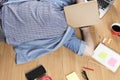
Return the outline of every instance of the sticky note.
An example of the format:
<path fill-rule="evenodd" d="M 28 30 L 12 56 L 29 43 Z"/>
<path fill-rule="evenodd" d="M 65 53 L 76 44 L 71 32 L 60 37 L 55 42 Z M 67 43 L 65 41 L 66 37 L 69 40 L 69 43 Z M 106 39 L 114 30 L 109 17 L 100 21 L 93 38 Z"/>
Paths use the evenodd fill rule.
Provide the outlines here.
<path fill-rule="evenodd" d="M 76 73 L 74 72 L 66 76 L 67 80 L 80 80 Z"/>
<path fill-rule="evenodd" d="M 98 55 L 101 59 L 105 60 L 107 58 L 108 54 L 104 51 L 103 51 Z"/>
<path fill-rule="evenodd" d="M 112 66 L 113 67 L 114 67 L 117 61 L 116 59 L 112 57 L 112 59 L 111 57 L 108 61 L 108 65 Z"/>

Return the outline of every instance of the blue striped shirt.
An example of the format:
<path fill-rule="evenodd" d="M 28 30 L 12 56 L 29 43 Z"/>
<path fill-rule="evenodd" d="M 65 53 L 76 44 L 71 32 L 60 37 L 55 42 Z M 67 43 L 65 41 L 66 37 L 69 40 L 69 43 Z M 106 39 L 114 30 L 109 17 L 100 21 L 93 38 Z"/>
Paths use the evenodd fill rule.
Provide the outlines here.
<path fill-rule="evenodd" d="M 14 49 L 16 52 L 16 63 L 18 64 L 22 64 L 33 60 L 49 53 L 52 51 L 54 51 L 63 45 L 68 48 L 72 50 L 75 53 L 79 55 L 83 55 L 86 45 L 87 44 L 83 41 L 77 38 L 75 34 L 75 30 L 67 25 L 65 19 L 63 11 L 57 8 L 54 7 L 57 7 L 51 4 L 52 3 L 48 4 L 47 0 L 41 0 L 40 3 L 43 3 L 44 1 L 44 7 L 43 6 L 42 8 L 43 4 L 38 4 L 38 2 L 30 0 L 32 1 L 22 1 L 14 3 L 13 2 L 12 0 L 10 3 L 10 1 L 4 5 L 3 10 L 2 10 L 5 14 L 2 14 L 2 18 L 3 30 L 5 34 L 7 42 L 13 45 Z M 46 10 L 43 10 L 43 11 L 41 10 L 45 8 Z M 47 9 L 49 9 L 48 11 L 46 14 Z M 27 10 L 28 8 L 32 10 Z M 34 6 L 35 7 L 30 7 L 30 6 Z M 28 12 L 28 11 L 32 11 L 33 12 Z M 45 11 L 45 14 L 43 14 L 44 11 Z M 23 7 L 21 6 L 22 4 L 23 6 Z M 24 8 L 24 9 L 21 8 L 25 7 Z M 8 15 L 5 15 L 6 13 Z M 50 17 L 49 18 L 49 19 L 46 18 Z M 52 13 L 50 14 L 47 13 Z M 39 10 L 40 8 L 40 11 Z M 24 11 L 21 11 L 22 10 Z M 41 12 L 42 11 L 42 14 Z M 38 26 L 39 25 L 41 26 Z"/>

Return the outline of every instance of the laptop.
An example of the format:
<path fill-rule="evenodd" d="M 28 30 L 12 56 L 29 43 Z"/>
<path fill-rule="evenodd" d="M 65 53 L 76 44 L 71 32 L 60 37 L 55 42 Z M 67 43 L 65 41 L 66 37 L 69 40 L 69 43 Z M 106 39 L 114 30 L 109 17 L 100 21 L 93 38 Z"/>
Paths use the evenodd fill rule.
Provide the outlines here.
<path fill-rule="evenodd" d="M 99 9 L 99 18 L 102 18 L 107 12 L 110 8 L 114 2 L 116 0 L 97 0 L 98 4 L 98 9 L 99 7 L 98 11 Z M 85 2 L 91 1 L 93 0 L 85 0 Z"/>
<path fill-rule="evenodd" d="M 97 0 L 99 9 L 99 18 L 102 18 L 107 12 L 110 8 L 114 2 L 116 0 Z"/>

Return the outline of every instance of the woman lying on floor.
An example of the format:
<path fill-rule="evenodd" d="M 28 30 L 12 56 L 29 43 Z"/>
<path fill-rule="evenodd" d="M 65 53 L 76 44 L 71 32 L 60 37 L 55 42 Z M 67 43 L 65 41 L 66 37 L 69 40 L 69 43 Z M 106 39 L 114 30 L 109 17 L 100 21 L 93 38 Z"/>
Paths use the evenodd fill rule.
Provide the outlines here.
<path fill-rule="evenodd" d="M 49 53 L 52 51 L 54 51 L 60 47 L 64 45 L 66 47 L 70 49 L 75 53 L 78 55 L 86 55 L 91 56 L 93 53 L 94 46 L 88 27 L 82 28 L 79 29 L 82 31 L 85 41 L 78 39 L 75 34 L 75 30 L 71 27 L 67 25 L 65 18 L 63 7 L 71 4 L 76 2 L 73 0 L 39 0 L 41 1 L 33 0 L 9 0 L 8 2 L 4 3 L 4 5 L 2 8 L 2 28 L 6 38 L 6 42 L 9 44 L 13 45 L 13 47 L 16 53 L 16 63 L 19 64 L 25 63 L 33 60 L 39 57 Z"/>

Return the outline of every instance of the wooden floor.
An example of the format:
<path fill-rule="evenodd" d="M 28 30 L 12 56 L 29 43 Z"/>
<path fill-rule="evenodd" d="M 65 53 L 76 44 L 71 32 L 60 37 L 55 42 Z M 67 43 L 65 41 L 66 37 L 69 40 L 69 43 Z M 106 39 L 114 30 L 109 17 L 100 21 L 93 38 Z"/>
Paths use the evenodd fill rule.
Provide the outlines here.
<path fill-rule="evenodd" d="M 52 77 L 53 80 L 66 80 L 66 75 L 67 75 L 72 72 L 76 72 L 76 73 L 80 79 L 80 80 L 84 80 L 81 74 L 82 67 L 84 66 L 89 67 L 94 69 L 94 71 L 87 71 L 88 76 L 90 80 L 120 80 L 120 68 L 114 73 L 110 71 L 102 65 L 97 62 L 91 58 L 89 57 L 82 57 L 75 54 L 68 49 L 62 46 L 62 47 L 55 51 L 49 54 L 39 58 L 31 62 L 25 64 L 19 65 L 18 66 L 15 62 L 15 53 L 11 46 L 5 43 L 6 42 L 1 42 L 0 45 L 0 80 L 26 80 L 25 75 L 25 73 L 36 67 L 41 64 L 45 67 L 46 70 L 48 75 Z M 108 12 L 98 24 L 90 27 L 91 32 L 94 39 L 95 47 L 96 47 L 99 42 L 102 42 L 103 38 L 110 38 L 112 39 L 111 43 L 107 44 L 106 42 L 105 44 L 117 52 L 120 53 L 120 37 L 112 35 L 110 31 L 110 27 L 112 23 L 116 22 L 120 23 L 120 0 L 116 0 L 114 4 Z M 77 32 L 76 33 L 79 37 L 79 32 L 76 28 Z"/>

